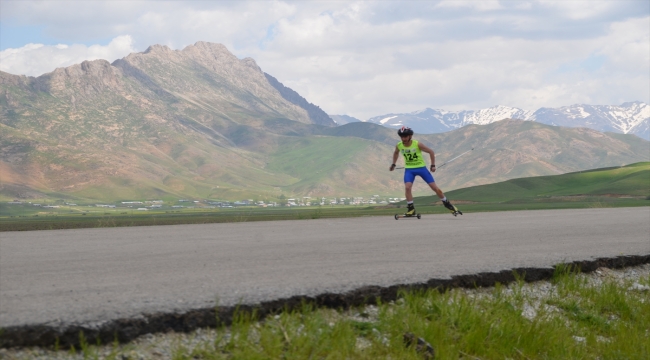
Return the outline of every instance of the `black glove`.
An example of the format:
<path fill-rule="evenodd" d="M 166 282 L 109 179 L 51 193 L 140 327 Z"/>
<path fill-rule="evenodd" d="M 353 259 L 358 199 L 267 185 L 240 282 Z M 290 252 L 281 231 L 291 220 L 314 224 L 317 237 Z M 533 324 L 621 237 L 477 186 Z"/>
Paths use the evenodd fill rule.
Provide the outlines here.
<path fill-rule="evenodd" d="M 390 169 L 390 171 L 393 171 L 395 169 L 396 165 L 397 164 L 391 164 Z"/>

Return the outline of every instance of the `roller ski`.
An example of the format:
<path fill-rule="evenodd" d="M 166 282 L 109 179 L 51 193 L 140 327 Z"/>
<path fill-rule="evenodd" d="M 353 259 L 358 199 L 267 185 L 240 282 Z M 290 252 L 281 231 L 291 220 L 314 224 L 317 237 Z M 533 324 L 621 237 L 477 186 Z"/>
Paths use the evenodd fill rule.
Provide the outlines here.
<path fill-rule="evenodd" d="M 394 215 L 395 220 L 397 220 L 401 218 L 415 218 L 419 219 L 422 218 L 420 214 L 415 212 L 415 209 L 413 204 L 408 204 L 407 208 L 407 212 L 403 215 L 397 214 Z"/>
<path fill-rule="evenodd" d="M 444 206 L 453 214 L 451 215 L 457 216 L 458 214 L 463 215 L 463 213 L 459 210 L 447 200 L 448 201 L 442 201 Z"/>

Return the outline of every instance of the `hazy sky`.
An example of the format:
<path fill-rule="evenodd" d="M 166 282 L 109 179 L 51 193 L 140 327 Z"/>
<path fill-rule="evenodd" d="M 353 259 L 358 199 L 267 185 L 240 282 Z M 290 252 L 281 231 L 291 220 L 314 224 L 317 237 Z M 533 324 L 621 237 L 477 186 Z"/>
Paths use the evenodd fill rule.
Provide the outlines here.
<path fill-rule="evenodd" d="M 51 1 L 1 0 L 0 5 L 0 70 L 14 74 L 39 75 L 86 60 L 102 58 L 111 62 L 134 52 L 144 51 L 151 44 L 163 44 L 177 50 L 199 41 L 222 43 L 239 58 L 253 57 L 262 69 L 330 114 L 347 114 L 362 119 L 393 112 L 410 112 L 428 107 L 449 110 L 473 110 L 498 105 L 534 110 L 540 107 L 556 107 L 580 103 L 603 105 L 639 100 L 650 104 L 650 0 L 570 1 L 184 1 Z"/>

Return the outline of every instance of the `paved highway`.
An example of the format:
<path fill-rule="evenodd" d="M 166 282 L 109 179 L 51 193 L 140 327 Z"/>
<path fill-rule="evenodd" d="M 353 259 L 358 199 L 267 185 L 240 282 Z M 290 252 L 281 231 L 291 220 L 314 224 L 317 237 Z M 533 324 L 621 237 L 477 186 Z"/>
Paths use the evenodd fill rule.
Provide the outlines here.
<path fill-rule="evenodd" d="M 143 313 L 177 311 L 209 306 L 259 302 L 298 295 L 315 295 L 327 292 L 345 292 L 366 285 L 387 285 L 414 283 L 457 275 L 497 271 L 519 267 L 547 267 L 562 262 L 626 255 L 650 255 L 650 207 L 638 208 L 526 211 L 465 214 L 456 218 L 450 215 L 424 215 L 422 219 L 393 220 L 390 216 L 374 217 L 218 224 L 66 230 L 0 233 L 0 326 L 85 323 L 136 316 Z"/>

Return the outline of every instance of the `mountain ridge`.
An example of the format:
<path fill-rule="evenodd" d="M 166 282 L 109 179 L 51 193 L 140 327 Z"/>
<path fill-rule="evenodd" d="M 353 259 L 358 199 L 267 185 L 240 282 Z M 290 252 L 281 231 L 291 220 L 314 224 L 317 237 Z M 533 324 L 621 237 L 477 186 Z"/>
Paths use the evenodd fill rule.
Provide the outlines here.
<path fill-rule="evenodd" d="M 285 86 L 274 77 L 266 73 L 263 73 L 269 82 L 275 89 L 279 91 L 283 98 L 301 107 L 307 111 L 312 122 L 316 124 L 328 126 L 336 126 L 336 122 L 319 107 L 309 102 L 293 90 Z"/>
<path fill-rule="evenodd" d="M 251 58 L 238 59 L 222 45 L 198 42 L 181 50 L 173 50 L 161 45 L 153 45 L 142 53 L 134 53 L 110 63 L 104 60 L 87 61 L 34 78 L 0 72 L 0 198 L 32 198 L 40 196 L 105 200 L 144 198 L 177 198 L 245 199 L 262 196 L 276 198 L 281 195 L 350 196 L 389 193 L 396 195 L 403 193 L 402 175 L 386 170 L 398 138 L 393 130 L 373 123 L 355 122 L 339 126 L 316 123 L 308 110 L 286 99 Z M 633 136 L 547 126 L 542 124 L 509 120 L 485 125 L 471 125 L 443 134 L 426 135 L 418 133 L 417 137 L 435 150 L 440 162 L 478 145 L 480 149 L 457 160 L 435 175 L 445 190 L 523 175 L 542 175 L 648 160 L 648 142 Z M 427 188 L 417 187 L 414 192 L 426 192 Z"/>
<path fill-rule="evenodd" d="M 459 128 L 471 124 L 484 125 L 507 118 L 534 121 L 550 125 L 570 127 L 586 127 L 601 131 L 609 131 L 636 135 L 650 141 L 650 106 L 642 102 L 636 101 L 624 103 L 618 106 L 614 105 L 589 105 L 579 104 L 557 108 L 547 108 L 543 107 L 535 111 L 528 111 L 517 108 L 500 105 L 485 109 L 475 110 L 450 111 L 428 108 L 408 113 L 393 113 L 369 118 L 366 122 L 371 122 L 391 128 L 398 128 L 402 126 L 408 126 L 420 133 L 437 133 Z"/>

